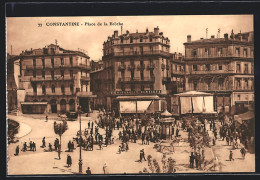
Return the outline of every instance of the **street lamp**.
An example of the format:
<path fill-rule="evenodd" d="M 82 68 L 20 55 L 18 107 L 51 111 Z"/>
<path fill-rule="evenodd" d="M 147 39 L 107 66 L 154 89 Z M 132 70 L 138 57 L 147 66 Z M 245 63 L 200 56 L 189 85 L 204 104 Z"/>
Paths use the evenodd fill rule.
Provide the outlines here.
<path fill-rule="evenodd" d="M 80 149 L 79 164 L 79 174 L 82 174 L 82 164 L 84 163 L 82 163 L 81 148 L 81 143 L 82 145 L 81 139 L 82 135 L 81 137 L 81 106 L 78 106 L 78 113 L 79 117 L 80 129 L 79 136 L 80 134 Z"/>

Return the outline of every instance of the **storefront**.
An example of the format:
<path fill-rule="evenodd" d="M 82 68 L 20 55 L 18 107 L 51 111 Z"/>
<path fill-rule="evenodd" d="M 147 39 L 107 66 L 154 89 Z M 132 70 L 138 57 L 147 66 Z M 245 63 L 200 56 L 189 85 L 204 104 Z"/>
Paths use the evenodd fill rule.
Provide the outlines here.
<path fill-rule="evenodd" d="M 22 113 L 25 114 L 41 114 L 46 113 L 47 107 L 47 102 L 22 102 L 21 105 L 22 109 Z"/>
<path fill-rule="evenodd" d="M 152 95 L 154 96 L 119 96 L 115 99 L 118 101 L 118 108 L 120 113 L 123 114 L 127 114 L 146 113 L 152 113 L 161 112 L 162 110 L 162 101 L 166 101 L 167 100 L 163 99 L 156 95 Z"/>
<path fill-rule="evenodd" d="M 188 92 L 177 94 L 175 96 L 175 104 L 177 104 L 177 108 L 175 108 L 175 110 L 174 115 L 193 114 L 199 114 L 203 113 L 208 114 L 213 113 L 213 114 L 217 113 L 214 111 L 214 101 L 213 94 L 209 93 L 200 92 L 194 91 L 190 91 Z"/>

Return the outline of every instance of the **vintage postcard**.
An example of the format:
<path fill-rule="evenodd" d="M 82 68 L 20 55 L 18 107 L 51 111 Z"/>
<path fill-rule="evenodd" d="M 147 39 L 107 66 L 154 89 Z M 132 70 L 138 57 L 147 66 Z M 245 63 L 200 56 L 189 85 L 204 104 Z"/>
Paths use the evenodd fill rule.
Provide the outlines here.
<path fill-rule="evenodd" d="M 254 57 L 254 34 L 253 15 L 174 15 L 169 16 L 147 16 L 37 17 L 6 17 L 7 49 L 7 82 L 8 130 L 7 159 L 8 175 L 98 174 L 206 173 L 247 172 L 255 172 Z"/>

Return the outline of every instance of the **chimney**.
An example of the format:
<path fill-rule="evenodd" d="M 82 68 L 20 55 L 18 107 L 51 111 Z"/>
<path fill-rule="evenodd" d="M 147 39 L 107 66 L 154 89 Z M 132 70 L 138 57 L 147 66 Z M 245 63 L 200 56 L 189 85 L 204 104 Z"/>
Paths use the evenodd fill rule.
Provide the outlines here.
<path fill-rule="evenodd" d="M 213 40 L 215 36 L 213 35 L 211 37 Z"/>
<path fill-rule="evenodd" d="M 155 35 L 159 35 L 159 28 L 158 25 L 155 29 L 154 27 L 154 33 Z"/>
<path fill-rule="evenodd" d="M 149 32 L 147 27 L 146 29 L 146 33 L 148 33 Z"/>
<path fill-rule="evenodd" d="M 129 34 L 129 32 L 130 31 L 126 30 L 126 34 Z"/>
<path fill-rule="evenodd" d="M 161 32 L 158 34 L 163 36 L 163 32 Z"/>
<path fill-rule="evenodd" d="M 114 31 L 114 37 L 117 38 L 118 36 L 118 31 L 116 31 L 118 30 Z"/>
<path fill-rule="evenodd" d="M 224 38 L 226 42 L 228 39 L 228 34 L 226 34 L 228 33 L 224 34 Z"/>
<path fill-rule="evenodd" d="M 189 42 L 190 44 L 191 40 L 191 35 L 187 35 L 187 42 Z"/>

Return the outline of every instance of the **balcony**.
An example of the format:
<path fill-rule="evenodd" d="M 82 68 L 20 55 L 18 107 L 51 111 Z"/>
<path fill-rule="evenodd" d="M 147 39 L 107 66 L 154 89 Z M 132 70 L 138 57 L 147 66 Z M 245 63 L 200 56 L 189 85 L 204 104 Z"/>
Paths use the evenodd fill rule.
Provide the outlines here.
<path fill-rule="evenodd" d="M 73 80 L 77 78 L 74 76 L 73 77 L 69 76 L 65 76 L 63 77 L 59 76 L 55 76 L 53 77 L 32 77 L 31 76 L 30 81 L 36 82 L 37 81 L 50 81 L 65 80 Z"/>
<path fill-rule="evenodd" d="M 62 64 L 64 65 L 58 64 L 52 64 L 54 65 L 49 64 L 45 64 L 45 66 L 39 65 L 34 66 L 32 65 L 28 65 L 24 66 L 27 67 L 25 68 L 29 70 L 30 69 L 52 69 L 67 68 L 74 68 L 72 67 L 76 68 L 76 67 L 85 69 L 90 70 L 91 70 L 91 69 L 90 65 L 82 64 L 77 65 L 73 64 L 75 65 L 69 64 Z"/>
<path fill-rule="evenodd" d="M 155 68 L 155 64 L 148 64 L 147 66 L 147 70 L 150 70 Z"/>
<path fill-rule="evenodd" d="M 171 78 L 169 77 L 163 77 L 162 80 L 163 83 L 167 83 L 171 82 Z"/>
<path fill-rule="evenodd" d="M 90 81 L 90 77 L 82 76 L 81 76 L 80 80 L 85 81 Z"/>
<path fill-rule="evenodd" d="M 168 52 L 163 51 L 159 50 L 155 50 L 153 51 L 140 51 L 124 52 L 114 52 L 110 54 L 103 56 L 105 57 L 120 56 L 118 57 L 123 56 L 143 56 L 156 55 L 160 55 L 169 57 L 170 55 L 170 53 Z"/>
<path fill-rule="evenodd" d="M 149 82 L 153 82 L 155 81 L 155 77 L 143 77 L 145 78 L 137 77 L 132 78 L 130 77 L 126 77 L 124 78 L 119 78 L 119 79 L 118 81 L 122 83 L 136 83 L 141 82 L 139 83 Z"/>
<path fill-rule="evenodd" d="M 233 90 L 233 87 L 227 87 L 221 86 L 215 87 L 217 86 L 210 87 L 204 86 L 206 87 L 197 87 L 196 90 L 201 91 L 229 91 Z"/>
<path fill-rule="evenodd" d="M 128 65 L 127 69 L 130 71 L 135 69 L 135 65 L 134 64 L 132 65 Z"/>
<path fill-rule="evenodd" d="M 142 64 L 138 65 L 137 64 L 137 69 L 138 71 L 146 69 L 145 68 L 145 64 L 140 65 Z"/>
<path fill-rule="evenodd" d="M 125 70 L 126 69 L 126 65 L 124 64 L 120 64 L 118 67 L 119 72 L 121 70 Z"/>
<path fill-rule="evenodd" d="M 195 71 L 191 71 L 190 74 L 230 74 L 235 73 L 235 70 L 229 69 L 231 70 L 208 70 L 210 71 L 205 70 Z"/>
<path fill-rule="evenodd" d="M 202 55 L 197 55 L 186 57 L 184 58 L 186 59 L 190 59 L 203 58 L 207 59 L 208 58 L 224 58 L 222 57 L 226 58 L 230 57 L 231 59 L 232 57 L 239 58 L 254 58 L 254 56 L 248 56 L 250 55 L 246 56 L 237 54 L 227 53 L 225 54 L 218 54 Z"/>
<path fill-rule="evenodd" d="M 26 96 L 38 96 L 36 97 L 43 96 L 60 96 L 71 95 L 75 95 L 75 93 L 73 92 L 67 91 L 69 92 L 63 92 L 65 93 L 60 92 L 56 92 L 54 93 L 50 92 L 42 93 L 28 92 L 26 92 Z"/>
<path fill-rule="evenodd" d="M 92 92 L 78 92 L 75 94 L 79 97 L 96 97 L 96 95 L 93 95 Z"/>
<path fill-rule="evenodd" d="M 171 77 L 174 77 L 180 75 L 184 75 L 185 73 L 185 71 L 175 71 L 171 73 Z"/>

